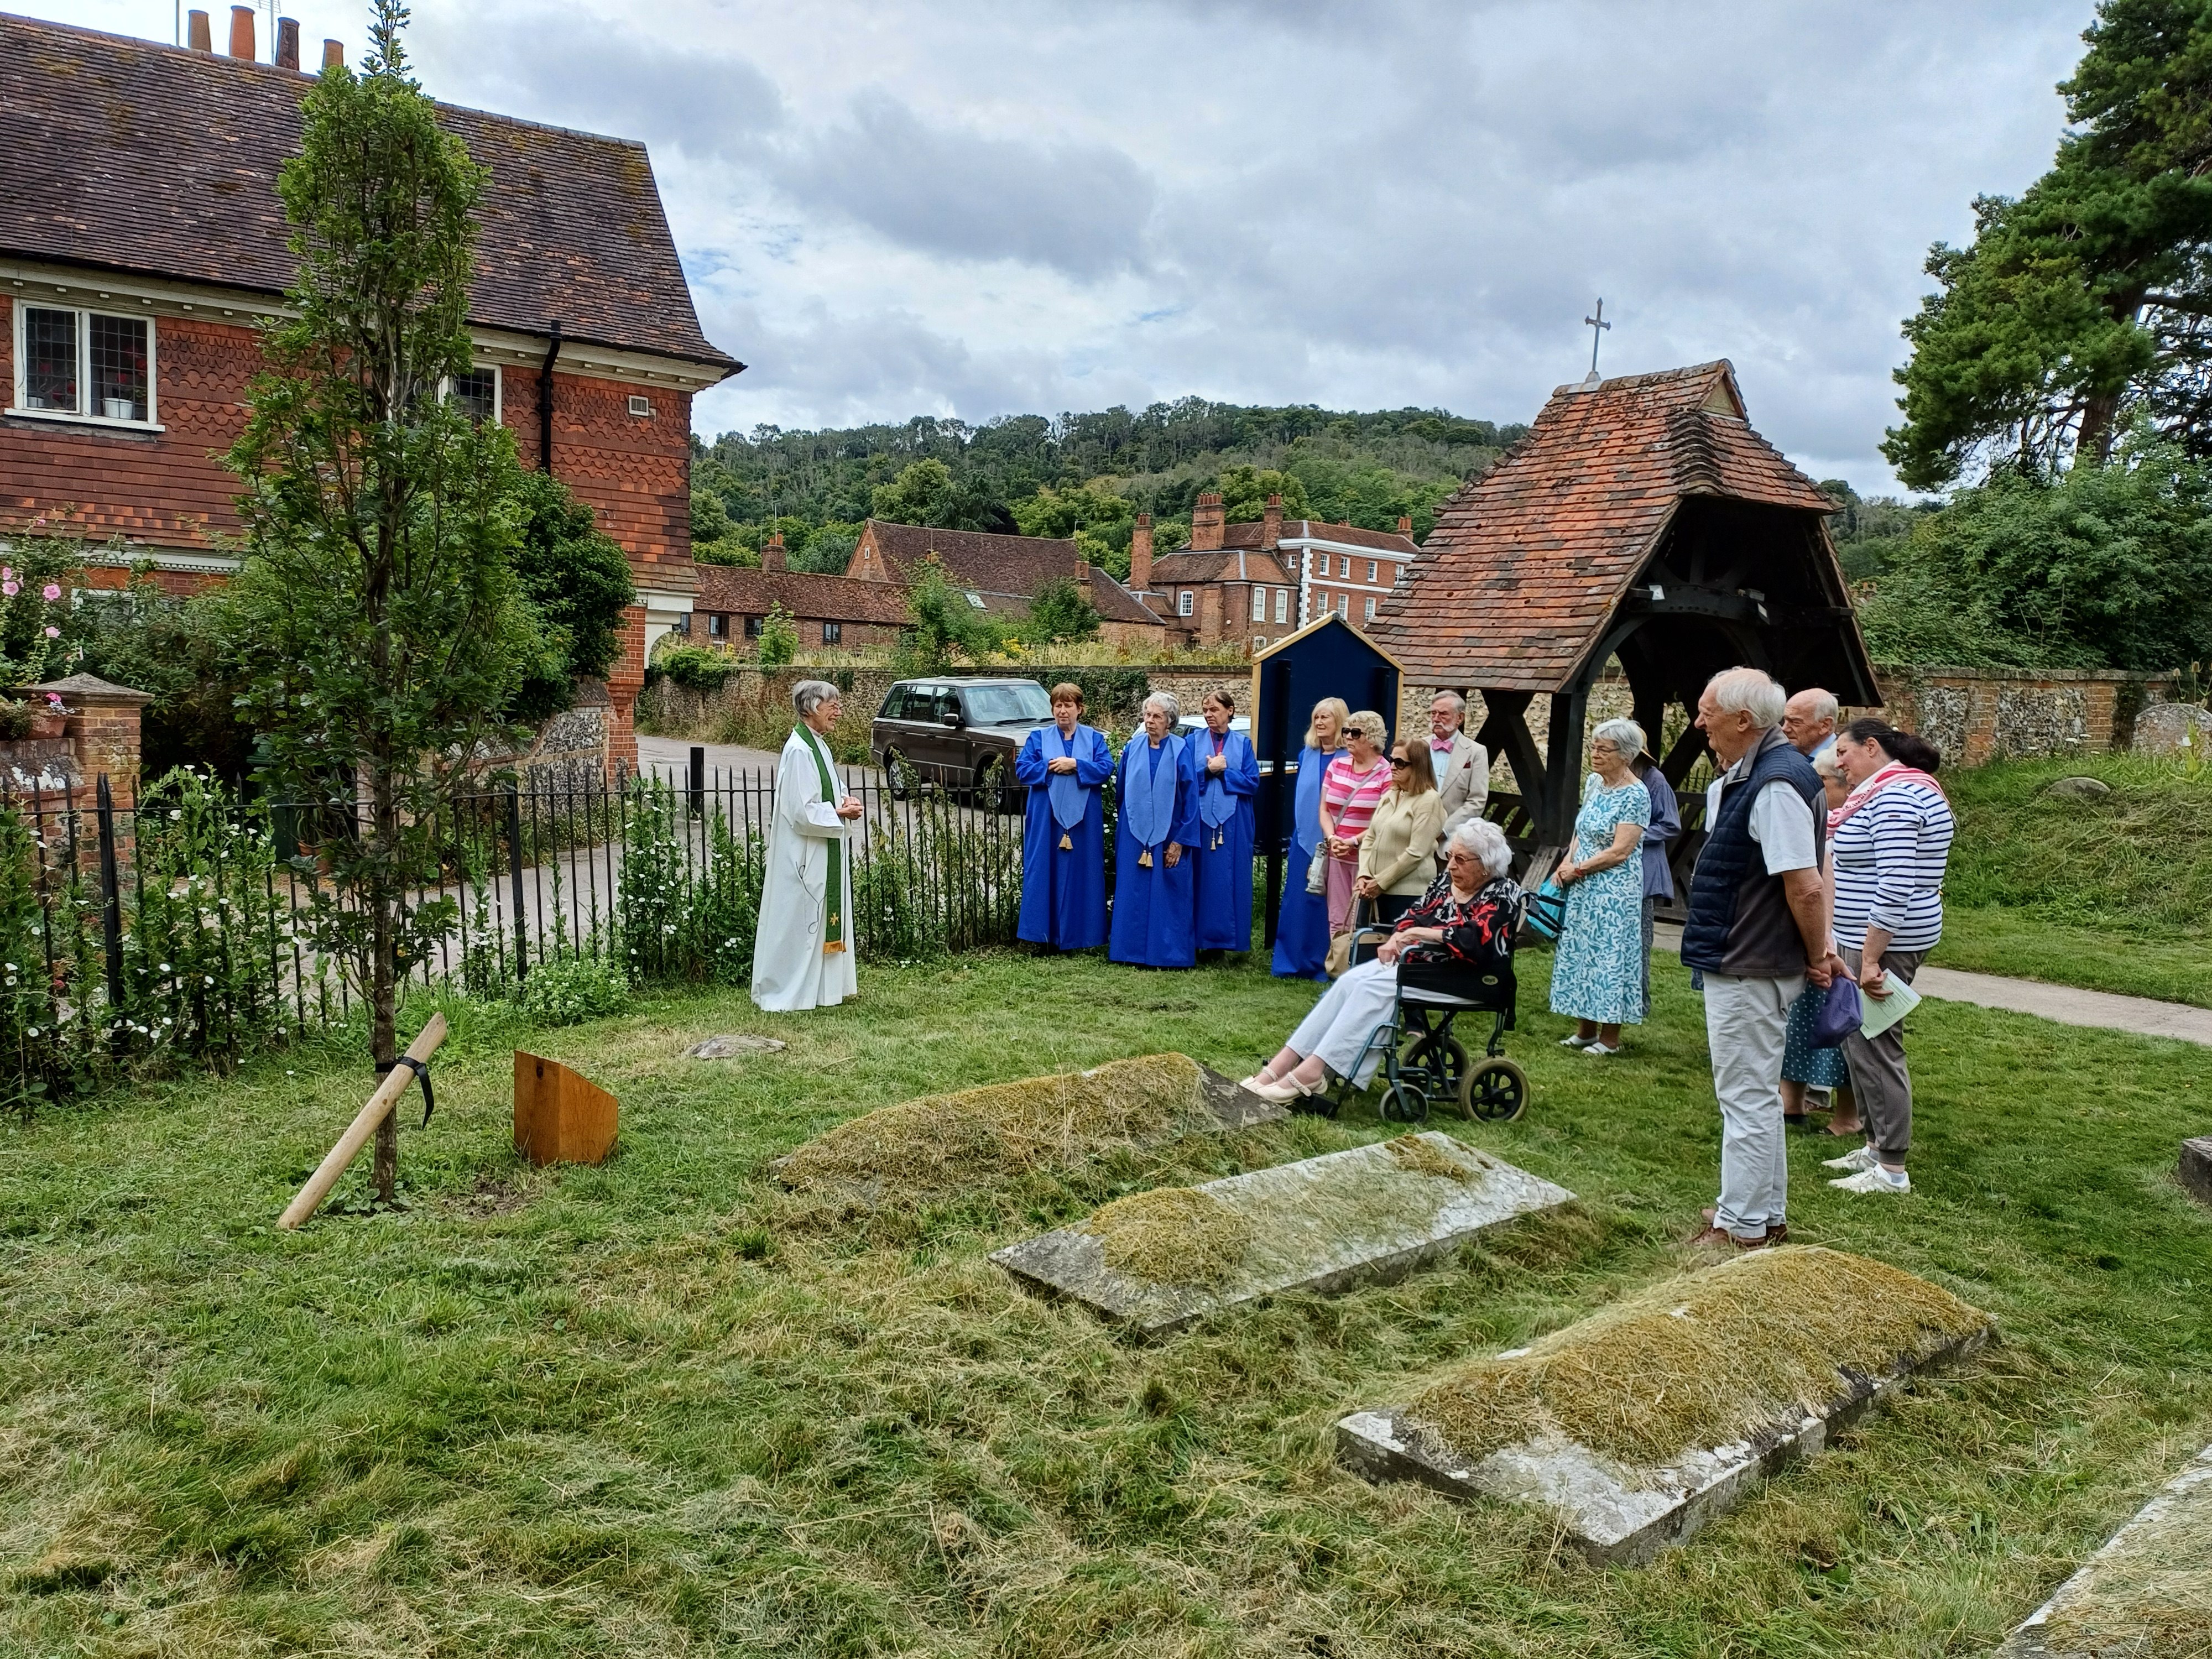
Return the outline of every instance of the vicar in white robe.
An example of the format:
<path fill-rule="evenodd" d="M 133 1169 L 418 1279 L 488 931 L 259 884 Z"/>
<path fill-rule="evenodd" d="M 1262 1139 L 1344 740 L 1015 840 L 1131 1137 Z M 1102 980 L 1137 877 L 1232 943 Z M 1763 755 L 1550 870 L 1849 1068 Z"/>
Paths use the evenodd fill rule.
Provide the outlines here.
<path fill-rule="evenodd" d="M 751 995 L 757 1006 L 770 1012 L 793 1012 L 838 1004 L 857 993 L 851 928 L 852 876 L 850 848 L 864 809 L 859 799 L 840 793 L 827 736 L 842 713 L 839 691 L 829 683 L 807 679 L 793 687 L 793 703 L 799 720 L 781 754 L 756 944 Z"/>

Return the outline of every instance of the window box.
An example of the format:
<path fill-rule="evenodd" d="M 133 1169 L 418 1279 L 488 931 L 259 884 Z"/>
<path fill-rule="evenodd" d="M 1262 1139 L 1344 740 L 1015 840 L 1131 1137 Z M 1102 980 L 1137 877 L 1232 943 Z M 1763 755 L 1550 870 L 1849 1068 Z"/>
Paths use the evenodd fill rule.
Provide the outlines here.
<path fill-rule="evenodd" d="M 156 431 L 155 325 L 153 319 L 25 303 L 19 299 L 13 307 L 15 374 L 8 414 Z"/>

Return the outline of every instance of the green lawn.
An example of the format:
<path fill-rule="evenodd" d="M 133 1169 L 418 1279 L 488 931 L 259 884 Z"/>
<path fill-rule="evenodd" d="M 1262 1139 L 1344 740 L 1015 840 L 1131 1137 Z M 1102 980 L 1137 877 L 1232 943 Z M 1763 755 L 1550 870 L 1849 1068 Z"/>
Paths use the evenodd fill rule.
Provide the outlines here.
<path fill-rule="evenodd" d="M 624 1019 L 532 1035 L 459 1016 L 431 1127 L 402 1135 L 406 1213 L 341 1210 L 280 1237 L 272 1218 L 368 1091 L 359 1060 L 321 1048 L 0 1129 L 0 1653 L 33 1655 L 824 1655 L 1835 1656 L 1981 1655 L 2212 1432 L 2212 1223 L 2170 1179 L 2177 1139 L 2206 1129 L 2202 1051 L 1935 1002 L 1913 1017 L 1923 1134 L 1911 1200 L 1850 1200 L 1819 1184 L 1820 1140 L 1792 1145 L 1797 1233 L 1920 1272 L 1998 1315 L 2007 1342 L 1966 1376 L 1929 1383 L 1649 1570 L 1593 1572 L 1529 1512 L 1361 1483 L 1332 1466 L 1329 1426 L 1348 1407 L 1397 1401 L 1454 1358 L 1526 1342 L 1686 1263 L 1677 1242 L 1712 1194 L 1717 1138 L 1698 1001 L 1669 958 L 1654 1023 L 1615 1060 L 1558 1049 L 1540 957 L 1524 963 L 1534 1107 L 1522 1123 L 1457 1133 L 1581 1194 L 1580 1205 L 1401 1284 L 1329 1299 L 1288 1297 L 1147 1347 L 1017 1291 L 983 1253 L 1121 1192 L 1317 1153 L 1388 1132 L 1370 1120 L 1297 1121 L 1055 1179 L 1033 1176 L 956 1208 L 911 1217 L 805 1216 L 759 1174 L 763 1161 L 843 1117 L 904 1096 L 1174 1047 L 1237 1075 L 1273 1047 L 1312 993 L 1247 969 L 1165 975 L 1082 961 L 984 957 L 940 968 L 862 968 L 865 1001 L 831 1013 L 769 1018 L 732 992 L 659 999 Z M 529 1172 L 509 1152 L 509 1046 L 525 1038 L 621 1095 L 623 1144 L 604 1168 Z M 722 1030 L 785 1036 L 787 1054 L 714 1064 L 680 1058 L 684 1043 Z"/>

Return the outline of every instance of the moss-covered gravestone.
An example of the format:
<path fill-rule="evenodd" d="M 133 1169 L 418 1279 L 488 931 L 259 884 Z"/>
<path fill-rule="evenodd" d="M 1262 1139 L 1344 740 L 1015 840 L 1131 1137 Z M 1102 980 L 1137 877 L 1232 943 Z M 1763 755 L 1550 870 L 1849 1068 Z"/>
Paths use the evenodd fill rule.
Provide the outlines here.
<path fill-rule="evenodd" d="M 1338 1423 L 1339 1461 L 1370 1480 L 1415 1480 L 1458 1497 L 1525 1502 L 1549 1511 L 1568 1540 L 1597 1565 L 1636 1565 L 1688 1536 L 1784 1462 L 1821 1450 L 1828 1435 L 1857 1418 L 1911 1375 L 1977 1351 L 1995 1334 L 1990 1317 L 1932 1284 L 1886 1265 L 1823 1249 L 1776 1247 L 1665 1281 L 1522 1348 L 1466 1364 L 1434 1379 L 1407 1404 L 1354 1413 Z"/>
<path fill-rule="evenodd" d="M 2212 1448 L 2206 1449 L 2060 1587 L 2047 1602 L 2027 1619 L 1998 1651 L 1997 1659 L 2196 1659 L 2212 1652 Z"/>
<path fill-rule="evenodd" d="M 1079 1300 L 1108 1317 L 1158 1334 L 1260 1297 L 1291 1290 L 1329 1293 L 1403 1274 L 1502 1222 L 1571 1200 L 1571 1193 L 1432 1131 L 1201 1184 L 1139 1193 L 1105 1206 L 1087 1221 L 995 1251 L 991 1259 L 1033 1290 Z"/>

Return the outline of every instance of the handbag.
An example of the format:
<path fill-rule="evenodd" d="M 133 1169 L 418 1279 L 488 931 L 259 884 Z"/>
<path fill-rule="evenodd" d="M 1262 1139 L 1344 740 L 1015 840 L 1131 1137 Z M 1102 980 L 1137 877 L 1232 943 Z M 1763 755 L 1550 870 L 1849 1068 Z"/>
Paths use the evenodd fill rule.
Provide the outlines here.
<path fill-rule="evenodd" d="M 1524 895 L 1523 921 L 1530 932 L 1545 939 L 1557 939 L 1564 922 L 1565 895 L 1554 878 L 1547 878 L 1537 891 Z"/>
<path fill-rule="evenodd" d="M 1863 1004 L 1860 990 L 1856 981 L 1846 975 L 1838 975 L 1826 991 L 1824 1003 L 1814 1020 L 1811 1045 L 1817 1049 L 1839 1048 L 1845 1036 L 1860 1029 L 1863 1018 Z"/>
<path fill-rule="evenodd" d="M 1305 881 L 1306 890 L 1310 896 L 1325 895 L 1327 884 L 1327 851 L 1325 846 L 1317 846 L 1310 861 Z"/>

